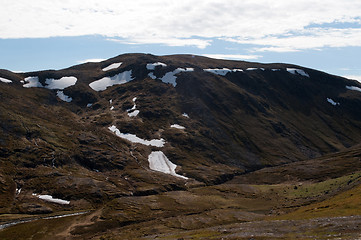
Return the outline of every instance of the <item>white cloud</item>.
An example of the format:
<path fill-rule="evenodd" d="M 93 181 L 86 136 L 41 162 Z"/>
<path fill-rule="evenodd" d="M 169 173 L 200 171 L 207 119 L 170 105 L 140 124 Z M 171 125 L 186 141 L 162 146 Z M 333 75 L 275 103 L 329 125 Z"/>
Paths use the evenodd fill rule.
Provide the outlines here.
<path fill-rule="evenodd" d="M 230 54 L 202 54 L 202 56 L 204 56 L 217 59 L 225 59 L 242 60 L 249 60 L 261 58 L 263 56 L 257 55 L 248 55 Z"/>
<path fill-rule="evenodd" d="M 266 0 L 199 0 L 196 5 L 192 0 L 175 1 L 161 0 L 124 0 L 120 2 L 116 0 L 65 0 L 35 0 L 31 1 L 23 0 L 12 1 L 0 0 L 0 38 L 39 38 L 59 36 L 76 36 L 97 34 L 111 38 L 122 38 L 128 43 L 159 43 L 174 46 L 194 46 L 200 48 L 204 48 L 211 44 L 210 38 L 225 38 L 232 39 L 239 43 L 255 44 L 260 45 L 259 51 L 293 51 L 311 48 L 354 46 L 361 46 L 360 35 L 360 28 L 337 29 L 333 28 L 306 28 L 311 25 L 320 26 L 326 23 L 330 27 L 334 23 L 350 23 L 361 24 L 361 1 L 349 0 L 327 0 L 323 1 L 305 0 L 280 0 L 276 1 Z"/>

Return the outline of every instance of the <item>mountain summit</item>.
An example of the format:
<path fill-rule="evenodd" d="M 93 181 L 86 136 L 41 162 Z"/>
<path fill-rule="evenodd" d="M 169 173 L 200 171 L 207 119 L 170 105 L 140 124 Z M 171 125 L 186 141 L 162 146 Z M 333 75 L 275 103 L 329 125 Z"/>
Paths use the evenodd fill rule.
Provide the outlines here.
<path fill-rule="evenodd" d="M 0 209 L 2 213 L 43 214 L 67 210 L 100 209 L 106 204 L 119 207 L 125 204 L 124 199 L 134 196 L 152 196 L 171 191 L 181 191 L 223 183 L 235 177 L 264 168 L 318 158 L 337 152 L 347 151 L 361 142 L 361 83 L 304 67 L 281 63 L 267 64 L 239 61 L 218 60 L 194 55 L 157 56 L 146 54 L 126 54 L 97 63 L 87 63 L 60 70 L 19 73 L 0 70 L 0 195 Z M 108 215 L 103 212 L 104 218 L 114 219 Z"/>

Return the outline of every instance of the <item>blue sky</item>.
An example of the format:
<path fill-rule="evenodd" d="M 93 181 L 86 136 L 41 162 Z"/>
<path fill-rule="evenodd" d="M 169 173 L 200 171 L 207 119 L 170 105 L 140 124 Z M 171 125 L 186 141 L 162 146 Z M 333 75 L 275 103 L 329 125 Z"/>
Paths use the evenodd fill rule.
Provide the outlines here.
<path fill-rule="evenodd" d="M 177 1 L 173 0 L 121 0 L 90 0 L 86 1 L 78 0 L 47 1 L 43 0 L 0 0 L 0 67 L 14 71 L 27 71 L 65 68 L 92 59 L 106 59 L 124 53 L 142 52 L 158 55 L 179 54 L 183 53 L 203 55 L 219 58 L 261 62 L 278 62 L 291 63 L 361 80 L 361 62 L 359 61 L 361 53 L 361 1 L 349 0 L 338 1 L 332 0 L 317 1 L 305 0 L 281 0 L 277 1 L 263 0 L 222 0 Z"/>

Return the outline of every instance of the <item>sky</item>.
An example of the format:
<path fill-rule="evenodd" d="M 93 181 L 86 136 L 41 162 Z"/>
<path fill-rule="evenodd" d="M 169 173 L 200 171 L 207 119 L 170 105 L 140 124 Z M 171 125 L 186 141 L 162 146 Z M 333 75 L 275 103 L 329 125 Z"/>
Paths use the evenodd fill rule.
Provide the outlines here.
<path fill-rule="evenodd" d="M 61 69 L 88 61 L 99 61 L 125 53 L 150 53 L 156 55 L 183 54 L 193 54 L 225 59 L 240 60 L 268 63 L 278 62 L 295 64 L 358 80 L 361 80 L 361 0 L 325 0 L 321 1 L 309 0 L 184 0 L 54 0 L 0 0 L 0 68 L 15 71 L 33 71 L 49 69 Z"/>

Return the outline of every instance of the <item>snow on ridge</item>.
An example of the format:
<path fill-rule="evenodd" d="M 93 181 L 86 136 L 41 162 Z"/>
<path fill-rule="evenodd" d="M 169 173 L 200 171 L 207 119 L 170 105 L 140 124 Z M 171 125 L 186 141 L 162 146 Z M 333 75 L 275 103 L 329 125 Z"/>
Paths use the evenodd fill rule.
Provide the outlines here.
<path fill-rule="evenodd" d="M 123 84 L 133 80 L 134 78 L 130 75 L 132 75 L 132 70 L 128 70 L 130 71 L 125 71 L 111 77 L 105 77 L 101 79 L 95 81 L 89 84 L 89 85 L 93 90 L 98 91 L 102 91 L 106 89 L 108 87 L 115 85 Z"/>
<path fill-rule="evenodd" d="M 211 68 L 207 69 L 203 69 L 203 71 L 209 72 L 217 75 L 225 76 L 227 73 L 232 72 L 243 72 L 243 70 L 241 69 L 235 69 L 221 68 L 223 69 L 216 68 L 212 69 Z"/>
<path fill-rule="evenodd" d="M 48 85 L 44 87 L 46 88 L 49 89 L 64 89 L 71 86 L 75 85 L 77 81 L 77 78 L 73 76 L 66 76 L 59 79 L 50 79 L 52 78 L 46 79 L 45 83 Z"/>
<path fill-rule="evenodd" d="M 189 118 L 189 115 L 187 113 L 183 113 L 182 116 L 188 118 Z"/>
<path fill-rule="evenodd" d="M 174 128 L 184 130 L 185 128 L 186 127 L 176 124 L 171 125 L 171 128 Z"/>
<path fill-rule="evenodd" d="M 119 63 L 114 63 L 109 65 L 106 67 L 101 70 L 103 71 L 108 71 L 114 69 L 115 69 L 121 66 L 122 62 L 117 62 Z"/>
<path fill-rule="evenodd" d="M 166 67 L 167 65 L 165 63 L 159 62 L 155 62 L 157 63 L 148 63 L 146 66 L 147 69 L 150 70 L 155 70 L 155 67 L 158 66 Z"/>
<path fill-rule="evenodd" d="M 12 83 L 12 80 L 11 80 L 4 78 L 0 77 L 0 82 L 7 83 Z"/>
<path fill-rule="evenodd" d="M 41 195 L 33 193 L 32 196 L 35 196 L 39 198 L 40 199 L 50 202 L 66 205 L 70 204 L 70 201 L 54 198 L 50 195 Z"/>
<path fill-rule="evenodd" d="M 327 101 L 334 106 L 339 105 L 341 104 L 339 102 L 335 102 L 333 99 L 329 98 L 327 98 Z"/>
<path fill-rule="evenodd" d="M 194 71 L 194 68 L 178 68 L 174 70 L 174 71 L 166 73 L 162 78 L 159 78 L 165 83 L 170 83 L 175 87 L 177 83 L 176 84 L 176 79 L 177 77 L 175 75 L 182 72 L 190 72 Z"/>
<path fill-rule="evenodd" d="M 303 70 L 302 69 L 290 68 L 286 68 L 286 70 L 290 73 L 295 75 L 298 74 L 306 77 L 310 77 L 308 73 L 307 73 Z"/>
<path fill-rule="evenodd" d="M 166 157 L 162 151 L 153 151 L 148 157 L 149 167 L 150 169 L 172 175 L 173 176 L 185 179 L 189 179 L 187 177 L 180 175 L 175 172 L 175 168 L 178 166 L 173 163 Z"/>
<path fill-rule="evenodd" d="M 346 86 L 346 89 L 351 90 L 357 91 L 361 92 L 361 88 L 354 86 Z"/>
<path fill-rule="evenodd" d="M 57 93 L 57 97 L 58 97 L 62 100 L 66 102 L 71 102 L 72 100 L 72 98 L 64 94 L 64 92 L 60 90 L 58 90 Z"/>
<path fill-rule="evenodd" d="M 162 147 L 164 146 L 165 142 L 165 140 L 161 138 L 162 139 L 158 139 L 146 140 L 142 139 L 133 134 L 125 133 L 121 133 L 117 127 L 113 125 L 110 127 L 107 128 L 114 133 L 119 137 L 127 140 L 133 143 L 138 143 L 149 146 Z"/>

